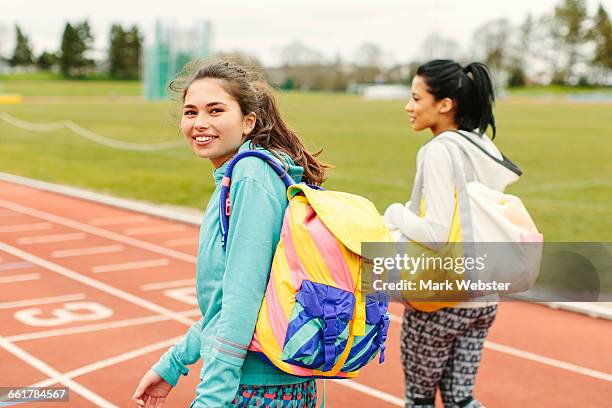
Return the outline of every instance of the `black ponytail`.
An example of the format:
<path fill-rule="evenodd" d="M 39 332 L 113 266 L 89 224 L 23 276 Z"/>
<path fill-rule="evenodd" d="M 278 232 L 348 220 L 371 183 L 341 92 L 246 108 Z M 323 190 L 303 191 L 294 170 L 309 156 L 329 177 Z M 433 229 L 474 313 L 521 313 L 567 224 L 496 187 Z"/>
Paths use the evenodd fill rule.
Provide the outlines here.
<path fill-rule="evenodd" d="M 494 97 L 494 88 L 491 75 L 486 65 L 479 63 L 471 63 L 464 68 L 456 62 L 449 60 L 433 60 L 419 67 L 416 74 L 422 77 L 427 85 L 431 94 L 438 100 L 450 97 L 455 103 L 455 121 L 459 129 L 484 134 L 490 125 L 492 131 L 493 140 L 496 134 L 496 127 L 493 113 Z"/>

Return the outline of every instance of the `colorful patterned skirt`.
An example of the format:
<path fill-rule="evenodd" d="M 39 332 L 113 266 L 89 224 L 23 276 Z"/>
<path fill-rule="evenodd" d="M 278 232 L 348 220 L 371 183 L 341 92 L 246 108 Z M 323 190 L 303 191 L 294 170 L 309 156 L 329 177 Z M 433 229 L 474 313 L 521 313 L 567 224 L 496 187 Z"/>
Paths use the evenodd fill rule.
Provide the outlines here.
<path fill-rule="evenodd" d="M 312 379 L 301 383 L 285 385 L 270 386 L 248 385 L 240 385 L 236 396 L 233 402 L 234 407 L 284 408 L 312 408 L 316 407 L 316 381 Z"/>

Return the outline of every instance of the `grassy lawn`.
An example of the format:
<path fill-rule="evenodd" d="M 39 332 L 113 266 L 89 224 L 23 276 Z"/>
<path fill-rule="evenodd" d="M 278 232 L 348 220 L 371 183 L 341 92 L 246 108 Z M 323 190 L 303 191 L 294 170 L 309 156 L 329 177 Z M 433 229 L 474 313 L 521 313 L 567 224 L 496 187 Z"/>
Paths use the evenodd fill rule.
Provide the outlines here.
<path fill-rule="evenodd" d="M 138 96 L 142 94 L 141 82 L 135 81 L 123 81 L 92 77 L 91 79 L 81 80 L 64 80 L 59 74 L 42 72 L 5 76 L 0 75 L 0 94 L 4 93 L 19 94 L 26 97 L 31 96 Z"/>
<path fill-rule="evenodd" d="M 507 93 L 512 96 L 524 96 L 533 97 L 552 96 L 581 95 L 596 93 L 597 94 L 604 94 L 612 98 L 612 87 L 585 87 L 587 86 L 579 87 L 571 87 L 559 85 L 554 85 L 552 86 L 531 86 L 527 87 L 511 88 L 507 90 Z"/>
<path fill-rule="evenodd" d="M 612 241 L 610 219 L 612 212 L 612 160 L 610 105 L 560 102 L 515 101 L 510 97 L 497 105 L 498 136 L 496 142 L 502 151 L 524 170 L 524 177 L 508 190 L 523 198 L 548 241 Z M 310 149 L 325 148 L 321 159 L 336 166 L 330 172 L 327 188 L 347 191 L 366 196 L 373 201 L 382 213 L 389 203 L 408 200 L 414 174 L 416 151 L 431 136 L 427 133 L 414 134 L 410 129 L 407 115 L 402 110 L 404 102 L 367 102 L 354 95 L 283 93 L 278 95 L 281 108 L 291 126 L 300 134 Z M 118 196 L 199 208 L 203 208 L 214 188 L 210 164 L 205 160 L 198 159 L 185 147 L 150 153 L 131 152 L 101 146 L 80 137 L 66 129 L 47 132 L 24 131 L 0 120 L 0 171 L 105 192 Z M 49 122 L 69 120 L 108 138 L 141 143 L 180 140 L 176 124 L 170 113 L 170 103 L 151 103 L 117 95 L 139 95 L 138 83 L 129 82 L 93 81 L 81 82 L 24 80 L 20 85 L 10 85 L 18 81 L 4 82 L 5 89 L 10 86 L 24 94 L 51 95 L 55 92 L 72 97 L 26 99 L 22 105 L 0 105 L 0 110 L 30 122 Z"/>

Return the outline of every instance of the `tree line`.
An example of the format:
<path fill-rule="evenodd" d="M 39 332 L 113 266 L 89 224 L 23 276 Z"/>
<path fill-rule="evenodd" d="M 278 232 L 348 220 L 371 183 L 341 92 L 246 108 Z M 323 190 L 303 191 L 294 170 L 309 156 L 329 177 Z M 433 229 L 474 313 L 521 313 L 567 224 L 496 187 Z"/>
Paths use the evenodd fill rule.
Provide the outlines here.
<path fill-rule="evenodd" d="M 12 56 L 6 60 L 11 67 L 28 67 L 35 66 L 39 69 L 45 71 L 58 67 L 63 77 L 72 79 L 85 77 L 88 73 L 99 72 L 99 61 L 95 61 L 90 55 L 93 48 L 94 38 L 89 24 L 87 20 L 77 23 L 67 22 L 62 35 L 60 49 L 54 52 L 44 51 L 37 56 L 33 53 L 29 38 L 17 24 L 15 28 L 15 47 Z M 139 79 L 141 71 L 141 58 L 143 47 L 143 36 L 136 25 L 126 29 L 119 24 L 113 24 L 110 30 L 108 51 L 106 60 L 102 64 L 109 76 L 114 79 Z"/>
<path fill-rule="evenodd" d="M 612 26 L 609 15 L 603 4 L 599 4 L 594 16 L 588 14 L 585 0 L 561 0 L 552 10 L 538 17 L 527 15 L 521 24 L 515 27 L 506 19 L 498 19 L 487 23 L 477 29 L 474 34 L 474 53 L 488 65 L 511 86 L 522 86 L 531 81 L 541 83 L 573 85 L 609 84 L 612 67 Z"/>
<path fill-rule="evenodd" d="M 506 18 L 496 19 L 486 22 L 474 30 L 470 46 L 464 50 L 454 39 L 444 37 L 438 33 L 432 33 L 421 44 L 414 62 L 385 66 L 382 62 L 385 52 L 375 44 L 363 44 L 357 51 L 357 58 L 351 63 L 343 62 L 340 57 L 321 64 L 322 54 L 296 41 L 281 50 L 282 67 L 266 70 L 273 82 L 282 87 L 325 90 L 344 90 L 352 84 L 369 83 L 398 83 L 409 84 L 420 64 L 436 58 L 454 59 L 464 64 L 479 60 L 489 66 L 498 85 L 514 87 L 536 84 L 589 85 L 612 85 L 612 26 L 609 13 L 601 2 L 593 15 L 589 15 L 585 0 L 560 0 L 554 8 L 540 16 L 527 15 L 520 24 L 514 25 Z"/>
<path fill-rule="evenodd" d="M 362 83 L 397 83 L 408 84 L 420 63 L 436 58 L 450 58 L 465 63 L 481 60 L 490 67 L 498 84 L 502 86 L 521 86 L 535 84 L 587 85 L 592 84 L 610 85 L 612 80 L 612 25 L 608 12 L 601 2 L 592 16 L 588 12 L 585 0 L 560 0 L 554 8 L 540 16 L 527 15 L 520 24 L 515 25 L 505 18 L 492 20 L 475 29 L 470 48 L 464 49 L 453 39 L 433 33 L 422 43 L 416 61 L 392 65 L 384 63 L 388 56 L 378 45 L 370 43 L 363 44 L 358 48 L 352 61 L 346 62 L 338 55 L 330 59 L 320 52 L 297 41 L 287 44 L 280 52 L 281 66 L 264 68 L 256 58 L 237 52 L 233 56 L 261 68 L 272 83 L 287 89 L 343 91 Z M 106 61 L 95 61 L 89 56 L 94 41 L 88 21 L 75 24 L 66 23 L 59 51 L 53 52 L 46 51 L 37 56 L 33 54 L 28 37 L 16 26 L 15 49 L 8 61 L 11 66 L 37 65 L 40 69 L 47 70 L 55 66 L 66 78 L 79 78 L 90 72 L 105 71 L 112 78 L 127 79 L 140 77 L 143 45 L 143 37 L 136 25 L 126 29 L 117 24 L 111 26 Z"/>

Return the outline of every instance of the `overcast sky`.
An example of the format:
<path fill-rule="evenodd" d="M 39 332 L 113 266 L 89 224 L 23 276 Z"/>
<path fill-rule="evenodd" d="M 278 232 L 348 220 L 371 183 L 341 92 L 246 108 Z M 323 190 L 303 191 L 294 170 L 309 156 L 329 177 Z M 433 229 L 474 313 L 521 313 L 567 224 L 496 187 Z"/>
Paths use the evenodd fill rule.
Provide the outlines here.
<path fill-rule="evenodd" d="M 167 1 L 163 0 L 0 0 L 0 52 L 6 55 L 13 50 L 12 36 L 14 23 L 19 24 L 32 41 L 36 55 L 43 50 L 57 50 L 66 20 L 77 22 L 87 18 L 93 30 L 96 48 L 100 50 L 107 48 L 110 25 L 116 22 L 126 25 L 137 24 L 150 40 L 154 24 L 158 18 L 182 27 L 190 27 L 200 21 L 208 19 L 213 23 L 213 51 L 241 50 L 257 57 L 267 66 L 279 63 L 279 49 L 295 40 L 322 52 L 329 58 L 339 53 L 343 58 L 353 60 L 360 43 L 371 42 L 379 45 L 394 62 L 406 62 L 416 57 L 425 38 L 433 32 L 455 39 L 464 47 L 469 46 L 474 29 L 488 20 L 505 17 L 518 25 L 530 11 L 535 17 L 552 10 L 559 0 L 312 0 L 305 1 L 279 0 L 238 0 L 234 1 L 186 0 Z M 587 0 L 589 11 L 593 14 L 599 0 Z M 601 0 L 608 12 L 612 13 L 612 0 Z"/>

